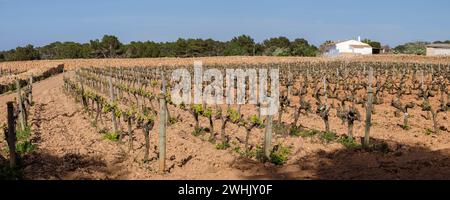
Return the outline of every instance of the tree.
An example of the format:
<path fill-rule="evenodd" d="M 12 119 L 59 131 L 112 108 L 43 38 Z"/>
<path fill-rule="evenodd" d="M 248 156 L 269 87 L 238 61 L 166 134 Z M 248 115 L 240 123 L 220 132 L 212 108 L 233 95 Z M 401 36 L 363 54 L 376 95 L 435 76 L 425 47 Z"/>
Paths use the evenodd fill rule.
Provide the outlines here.
<path fill-rule="evenodd" d="M 290 40 L 287 38 L 283 36 L 282 36 L 275 38 L 271 38 L 267 40 L 266 39 L 263 43 L 266 48 L 276 47 L 283 48 L 289 48 L 290 46 Z"/>
<path fill-rule="evenodd" d="M 450 44 L 450 40 L 445 40 L 447 41 L 436 41 L 432 43 L 436 44 Z"/>
<path fill-rule="evenodd" d="M 235 37 L 224 46 L 226 46 L 224 50 L 224 55 L 228 56 L 243 55 L 254 55 L 255 48 L 255 44 L 254 39 L 247 35 L 240 35 L 242 36 Z"/>
<path fill-rule="evenodd" d="M 105 35 L 100 39 L 90 40 L 89 43 L 65 42 L 61 42 L 57 41 L 35 49 L 31 44 L 25 47 L 20 47 L 7 51 L 0 52 L 0 61 L 47 59 L 67 59 L 90 58 L 112 58 L 123 57 L 127 58 L 180 57 L 222 56 L 235 56 L 240 55 L 245 56 L 260 55 L 283 56 L 315 56 L 317 53 L 317 47 L 311 45 L 304 39 L 297 39 L 292 42 L 287 38 L 282 36 L 265 40 L 263 43 L 256 43 L 253 38 L 247 35 L 243 35 L 237 36 L 226 42 L 218 41 L 211 39 L 188 39 L 180 38 L 176 41 L 170 42 L 158 42 L 149 41 L 145 42 L 137 41 L 133 41 L 128 44 L 122 44 L 116 36 L 110 35 Z"/>
<path fill-rule="evenodd" d="M 334 43 L 333 41 L 329 40 L 326 41 L 322 44 L 320 45 L 319 50 L 322 54 L 323 53 L 327 50 L 327 47 Z"/>
<path fill-rule="evenodd" d="M 87 44 L 82 44 L 74 42 L 65 42 L 63 43 L 59 42 L 55 42 L 48 45 L 38 48 L 38 50 L 42 59 L 69 59 L 84 58 L 88 58 L 89 56 L 89 51 L 88 46 L 85 45 Z"/>
<path fill-rule="evenodd" d="M 426 45 L 430 44 L 428 42 L 418 41 L 416 42 L 411 42 L 401 45 L 398 46 L 394 48 L 394 53 L 401 54 L 408 54 L 425 55 L 426 53 Z"/>
<path fill-rule="evenodd" d="M 96 40 L 91 40 L 90 43 L 92 50 L 92 54 L 96 57 L 110 58 L 114 58 L 118 56 L 121 52 L 122 47 L 122 43 L 120 42 L 116 36 L 108 35 L 104 35 L 101 41 L 100 42 L 97 38 Z"/>
<path fill-rule="evenodd" d="M 5 60 L 10 61 L 17 61 L 32 60 L 36 60 L 40 59 L 40 57 L 39 52 L 33 47 L 35 46 L 28 44 L 30 45 L 28 45 L 24 47 L 17 47 L 16 49 L 6 52 L 5 56 Z"/>
<path fill-rule="evenodd" d="M 370 46 L 374 48 L 381 49 L 381 43 L 376 41 L 373 41 L 369 39 L 365 39 L 361 42 L 371 45 Z"/>
<path fill-rule="evenodd" d="M 292 49 L 291 55 L 296 56 L 302 56 L 313 57 L 317 55 L 318 51 L 317 47 L 313 46 L 315 45 L 310 45 L 307 40 L 306 40 L 302 38 L 300 39 L 295 39 L 291 44 L 291 51 Z"/>
<path fill-rule="evenodd" d="M 242 55 L 246 55 L 247 53 L 246 49 L 238 44 L 239 43 L 231 42 L 227 42 L 225 46 L 224 53 L 225 56 L 233 56 Z"/>

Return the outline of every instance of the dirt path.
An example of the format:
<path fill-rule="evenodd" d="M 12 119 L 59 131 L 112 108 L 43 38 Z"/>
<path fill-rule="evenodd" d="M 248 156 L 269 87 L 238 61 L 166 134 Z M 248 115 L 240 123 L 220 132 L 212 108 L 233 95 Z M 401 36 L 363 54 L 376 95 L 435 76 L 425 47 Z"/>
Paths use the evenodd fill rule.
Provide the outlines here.
<path fill-rule="evenodd" d="M 24 157 L 24 178 L 29 179 L 208 179 L 239 178 L 232 173 L 224 163 L 230 162 L 235 158 L 226 151 L 217 151 L 212 144 L 207 145 L 199 139 L 192 136 L 189 132 L 185 132 L 183 127 L 175 126 L 168 129 L 169 135 L 167 140 L 171 141 L 168 145 L 168 167 L 171 172 L 170 174 L 162 175 L 157 172 L 157 163 L 156 132 L 157 128 L 153 129 L 151 141 L 152 146 L 151 159 L 148 163 L 142 162 L 144 144 L 139 130 L 135 131 L 135 149 L 129 153 L 127 145 L 123 145 L 103 139 L 101 134 L 91 124 L 87 114 L 82 112 L 82 107 L 71 98 L 64 94 L 62 87 L 63 83 L 63 75 L 57 75 L 34 85 L 33 90 L 35 105 L 31 110 L 32 128 L 32 142 L 37 145 L 37 149 L 31 154 Z M 1 109 L 5 109 L 4 102 L 14 100 L 15 94 L 0 95 Z"/>

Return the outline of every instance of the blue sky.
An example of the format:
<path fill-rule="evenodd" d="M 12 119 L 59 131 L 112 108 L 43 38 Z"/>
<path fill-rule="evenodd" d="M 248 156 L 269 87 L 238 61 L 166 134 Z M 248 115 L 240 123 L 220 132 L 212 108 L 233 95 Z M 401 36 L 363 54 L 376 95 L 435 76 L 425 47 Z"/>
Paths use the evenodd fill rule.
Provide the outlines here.
<path fill-rule="evenodd" d="M 327 40 L 348 39 L 360 36 L 374 39 L 393 46 L 409 41 L 420 40 L 430 41 L 450 39 L 450 1 L 446 0 L 358 0 L 248 0 L 173 0 L 155 1 L 133 0 L 124 1 L 108 0 L 0 0 L 0 50 L 10 49 L 20 45 L 32 44 L 36 46 L 44 45 L 54 41 L 68 41 L 87 42 L 91 39 L 100 38 L 105 34 L 112 34 L 118 36 L 125 43 L 135 40 L 172 41 L 180 37 L 188 38 L 211 38 L 219 40 L 228 40 L 237 35 L 244 34 L 250 35 L 258 41 L 268 38 L 283 35 L 291 39 L 302 37 L 317 45 Z"/>

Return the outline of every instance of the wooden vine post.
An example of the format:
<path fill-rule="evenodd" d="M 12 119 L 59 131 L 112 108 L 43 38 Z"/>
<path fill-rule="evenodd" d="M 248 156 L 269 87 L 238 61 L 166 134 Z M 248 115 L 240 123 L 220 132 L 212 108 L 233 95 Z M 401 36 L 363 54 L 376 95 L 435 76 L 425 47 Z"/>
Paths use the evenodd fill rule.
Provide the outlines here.
<path fill-rule="evenodd" d="M 14 115 L 14 109 L 13 102 L 7 102 L 7 120 L 8 126 L 6 130 L 5 128 L 5 135 L 9 148 L 9 154 L 10 166 L 11 168 L 15 168 L 16 164 L 16 156 L 17 158 L 15 146 L 16 142 L 15 122 Z"/>
<path fill-rule="evenodd" d="M 166 97 L 166 82 L 163 70 L 161 70 L 161 75 L 162 83 L 161 92 L 159 98 L 160 104 L 159 133 L 159 138 L 158 136 L 159 144 L 159 168 L 162 173 L 166 172 L 165 171 L 166 150 L 166 126 L 167 118 Z"/>
<path fill-rule="evenodd" d="M 109 92 L 112 105 L 113 104 L 115 103 L 115 97 L 113 85 L 112 80 L 111 74 L 109 77 Z M 115 109 L 113 109 L 112 112 L 112 117 L 113 129 L 113 133 L 116 134 L 117 134 L 117 129 L 118 131 Z"/>
<path fill-rule="evenodd" d="M 30 76 L 29 79 L 29 89 L 30 91 L 28 95 L 28 100 L 30 104 L 34 104 L 31 102 L 33 102 L 32 91 L 33 85 L 32 87 L 33 81 L 33 76 Z"/>
<path fill-rule="evenodd" d="M 368 94 L 366 112 L 365 130 L 365 134 L 363 146 L 367 148 L 368 147 L 369 147 L 370 138 L 369 133 L 370 135 L 371 119 L 372 110 L 373 96 L 372 82 L 373 80 L 373 68 L 371 67 L 369 72 L 368 83 Z"/>
<path fill-rule="evenodd" d="M 19 80 L 16 80 L 17 92 L 18 97 L 19 113 L 19 121 L 21 130 L 25 130 L 26 126 L 27 126 L 26 124 L 25 109 L 23 103 L 23 99 L 22 92 Z"/>
<path fill-rule="evenodd" d="M 267 116 L 265 133 L 264 142 L 264 154 L 266 158 L 270 158 L 271 148 L 272 135 L 272 131 L 273 115 L 269 115 Z M 263 106 L 267 108 L 269 106 L 267 102 L 264 102 Z"/>

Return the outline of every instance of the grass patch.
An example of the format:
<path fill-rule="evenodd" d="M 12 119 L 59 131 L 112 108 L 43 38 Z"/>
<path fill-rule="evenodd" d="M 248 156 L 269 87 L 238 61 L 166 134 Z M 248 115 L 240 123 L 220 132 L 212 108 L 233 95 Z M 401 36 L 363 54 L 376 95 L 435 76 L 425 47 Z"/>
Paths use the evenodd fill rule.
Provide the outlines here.
<path fill-rule="evenodd" d="M 299 137 L 300 135 L 300 133 L 303 129 L 301 127 L 295 126 L 291 126 L 289 134 L 292 136 L 294 136 Z"/>
<path fill-rule="evenodd" d="M 320 140 L 325 143 L 329 143 L 335 140 L 336 140 L 337 137 L 335 133 L 331 132 L 324 132 L 320 133 Z"/>
<path fill-rule="evenodd" d="M 313 129 L 311 130 L 302 130 L 298 132 L 298 136 L 299 136 L 304 138 L 313 137 L 321 133 L 320 131 Z"/>
<path fill-rule="evenodd" d="M 336 141 L 341 144 L 346 148 L 349 149 L 353 149 L 360 148 L 361 146 L 361 145 L 357 143 L 354 139 L 352 139 L 345 135 L 346 136 L 342 136 Z"/>
<path fill-rule="evenodd" d="M 17 141 L 25 140 L 29 138 L 28 137 L 31 135 L 31 128 L 30 126 L 26 126 L 24 130 L 16 130 L 16 135 Z"/>
<path fill-rule="evenodd" d="M 115 142 L 119 141 L 119 136 L 121 136 L 117 133 L 106 133 L 103 137 L 103 139 L 109 140 Z"/>

